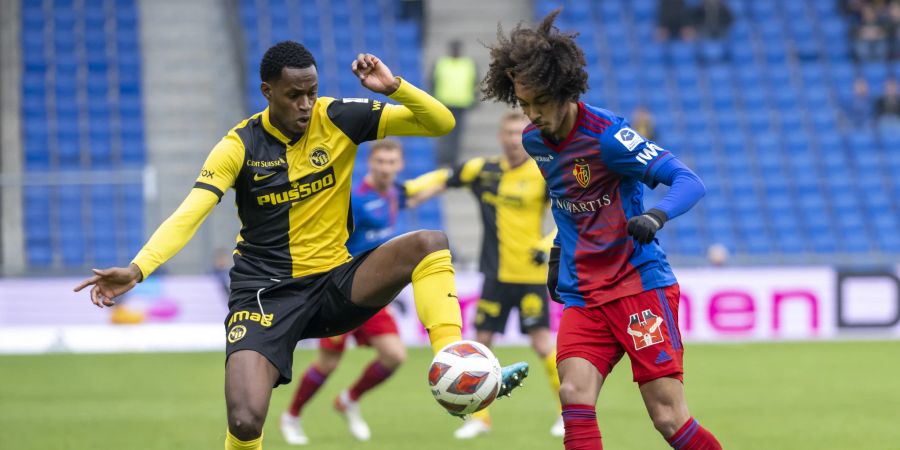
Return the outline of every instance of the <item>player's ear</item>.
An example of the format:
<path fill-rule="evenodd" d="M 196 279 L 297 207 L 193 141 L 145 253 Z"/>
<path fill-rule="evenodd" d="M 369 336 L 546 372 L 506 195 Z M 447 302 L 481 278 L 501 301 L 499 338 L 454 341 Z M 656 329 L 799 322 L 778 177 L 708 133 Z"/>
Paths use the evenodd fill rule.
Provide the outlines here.
<path fill-rule="evenodd" d="M 272 91 L 271 87 L 268 83 L 264 82 L 262 82 L 260 88 L 263 95 L 267 100 L 271 100 Z"/>

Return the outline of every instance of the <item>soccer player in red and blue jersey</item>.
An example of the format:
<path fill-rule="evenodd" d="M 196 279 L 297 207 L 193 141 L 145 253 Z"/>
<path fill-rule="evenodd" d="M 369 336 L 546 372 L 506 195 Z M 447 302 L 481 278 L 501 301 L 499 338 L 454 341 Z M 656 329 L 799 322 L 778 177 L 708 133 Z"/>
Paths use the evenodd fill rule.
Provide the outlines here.
<path fill-rule="evenodd" d="M 557 341 L 557 361 L 567 450 L 595 450 L 603 448 L 594 408 L 603 382 L 624 354 L 629 354 L 633 374 L 655 427 L 675 450 L 722 449 L 714 436 L 689 415 L 683 385 L 683 350 L 678 327 L 679 287 L 655 234 L 666 222 L 689 210 L 706 192 L 700 179 L 666 150 L 640 136 L 625 120 L 606 110 L 578 101 L 588 88 L 584 54 L 574 41 L 575 35 L 561 32 L 553 25 L 559 9 L 544 18 L 536 30 L 519 26 L 507 36 L 499 32 L 498 43 L 491 47 L 491 63 L 483 84 L 484 97 L 522 108 L 532 124 L 523 131 L 523 143 L 546 179 L 558 232 L 551 255 L 548 285 L 554 299 L 565 304 Z M 645 184 L 652 189 L 660 183 L 672 187 L 660 203 L 644 211 L 642 195 Z"/>

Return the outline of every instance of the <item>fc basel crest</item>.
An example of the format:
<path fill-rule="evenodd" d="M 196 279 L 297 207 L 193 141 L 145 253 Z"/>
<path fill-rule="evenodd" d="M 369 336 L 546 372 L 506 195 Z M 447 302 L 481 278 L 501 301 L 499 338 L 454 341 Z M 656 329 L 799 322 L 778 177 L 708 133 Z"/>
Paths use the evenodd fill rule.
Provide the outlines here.
<path fill-rule="evenodd" d="M 583 162 L 584 160 L 580 159 L 576 159 L 576 163 L 573 172 L 572 172 L 579 184 L 584 188 L 586 188 L 590 182 L 590 169 L 589 164 Z"/>
<path fill-rule="evenodd" d="M 326 166 L 330 161 L 330 156 L 327 150 L 323 147 L 317 147 L 309 154 L 309 160 L 312 165 L 317 168 L 322 168 Z"/>

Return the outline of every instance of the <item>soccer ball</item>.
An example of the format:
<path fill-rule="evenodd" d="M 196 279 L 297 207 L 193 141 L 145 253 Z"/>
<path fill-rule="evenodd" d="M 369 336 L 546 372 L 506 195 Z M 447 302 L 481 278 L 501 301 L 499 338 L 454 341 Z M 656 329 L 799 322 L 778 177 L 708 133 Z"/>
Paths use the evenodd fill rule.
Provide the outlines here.
<path fill-rule="evenodd" d="M 501 367 L 498 360 L 486 346 L 474 341 L 462 340 L 450 344 L 441 349 L 434 358 L 428 372 L 428 380 L 432 393 L 439 404 L 452 414 L 461 415 L 469 414 L 484 409 L 495 400 L 501 385 Z"/>

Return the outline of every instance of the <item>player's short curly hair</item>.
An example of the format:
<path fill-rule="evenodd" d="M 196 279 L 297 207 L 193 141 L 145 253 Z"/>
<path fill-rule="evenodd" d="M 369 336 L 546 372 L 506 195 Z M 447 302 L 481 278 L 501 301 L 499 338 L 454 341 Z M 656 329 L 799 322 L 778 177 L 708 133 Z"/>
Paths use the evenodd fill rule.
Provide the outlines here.
<path fill-rule="evenodd" d="M 491 62 L 481 87 L 483 99 L 503 102 L 514 107 L 517 103 L 514 88 L 514 80 L 548 94 L 560 102 L 575 101 L 588 89 L 588 76 L 585 70 L 586 62 L 583 52 L 574 39 L 579 34 L 562 32 L 553 24 L 562 9 L 556 9 L 545 17 L 535 29 L 526 28 L 520 23 L 507 37 L 498 25 L 498 41 L 494 46 L 489 46 Z"/>
<path fill-rule="evenodd" d="M 274 45 L 267 50 L 262 59 L 260 65 L 260 77 L 262 81 L 267 82 L 277 81 L 280 78 L 282 70 L 286 67 L 297 68 L 304 68 L 316 65 L 315 59 L 306 47 L 299 43 L 294 41 L 283 41 Z"/>

